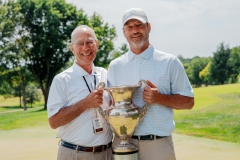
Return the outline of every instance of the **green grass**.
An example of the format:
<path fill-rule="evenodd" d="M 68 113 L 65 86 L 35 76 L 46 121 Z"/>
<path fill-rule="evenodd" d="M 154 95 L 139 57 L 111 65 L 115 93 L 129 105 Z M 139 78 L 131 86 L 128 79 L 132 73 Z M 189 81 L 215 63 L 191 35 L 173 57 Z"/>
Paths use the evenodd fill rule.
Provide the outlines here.
<path fill-rule="evenodd" d="M 176 128 L 174 132 L 176 133 L 195 136 L 208 138 L 222 140 L 232 142 L 240 143 L 240 83 L 236 83 L 238 84 L 233 84 L 216 86 L 212 86 L 194 89 L 195 99 L 195 104 L 193 110 L 187 110 L 175 111 L 175 116 Z M 19 98 L 12 98 L 4 100 L 0 95 L 0 130 L 9 130 L 19 128 L 27 128 L 41 126 L 48 126 L 47 111 L 43 109 L 43 100 L 39 103 L 34 104 L 33 108 L 29 108 L 25 111 L 19 107 Z"/>
<path fill-rule="evenodd" d="M 3 130 L 8 130 L 12 129 L 29 127 L 46 125 L 48 122 L 47 114 L 46 110 L 40 109 L 34 110 L 30 110 L 30 109 L 26 111 L 10 112 L 2 114 L 0 114 L 0 131 Z"/>
<path fill-rule="evenodd" d="M 4 97 L 2 96 L 0 96 L 0 113 L 4 111 L 16 109 L 20 108 L 18 104 L 19 104 L 19 98 L 10 98 L 4 99 Z"/>
<path fill-rule="evenodd" d="M 0 131 L 3 130 L 8 130 L 13 129 L 30 127 L 37 126 L 48 125 L 47 111 L 43 109 L 44 107 L 43 100 L 34 104 L 33 103 L 33 107 L 27 106 L 27 110 L 25 112 L 22 105 L 22 109 L 19 105 L 19 98 L 12 98 L 4 99 L 1 95 L 0 97 Z"/>
<path fill-rule="evenodd" d="M 198 88 L 194 89 L 195 99 L 195 104 L 193 109 L 188 111 L 175 111 L 175 116 L 176 128 L 175 133 L 190 135 L 215 139 L 227 141 L 240 143 L 240 83 L 236 83 L 238 84 L 233 84 L 217 86 L 213 86 L 202 88 Z"/>
<path fill-rule="evenodd" d="M 4 99 L 4 97 L 0 95 L 0 114 L 4 112 L 10 112 L 23 110 L 23 104 L 20 108 L 20 101 L 18 97 L 16 97 Z M 42 98 L 41 102 L 37 102 L 34 104 L 32 105 L 35 107 L 42 107 L 43 109 L 43 100 Z M 27 106 L 27 108 L 31 108 L 30 109 L 32 108 L 29 103 Z"/>

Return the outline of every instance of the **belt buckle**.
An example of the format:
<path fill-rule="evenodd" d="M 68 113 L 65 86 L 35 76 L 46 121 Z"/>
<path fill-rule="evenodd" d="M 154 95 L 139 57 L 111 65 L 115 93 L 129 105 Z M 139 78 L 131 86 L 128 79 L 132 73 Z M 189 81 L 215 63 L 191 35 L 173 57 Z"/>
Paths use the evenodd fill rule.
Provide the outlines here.
<path fill-rule="evenodd" d="M 75 148 L 76 152 L 77 154 L 78 152 L 78 146 L 77 144 Z"/>
<path fill-rule="evenodd" d="M 158 136 L 154 135 L 154 140 L 158 139 L 156 137 Z"/>
<path fill-rule="evenodd" d="M 95 147 L 91 147 L 93 148 L 92 152 L 94 155 L 95 151 Z"/>
<path fill-rule="evenodd" d="M 155 135 L 150 135 L 150 140 L 156 140 L 157 138 L 157 136 Z"/>
<path fill-rule="evenodd" d="M 150 135 L 150 140 L 153 140 L 153 135 Z"/>
<path fill-rule="evenodd" d="M 63 142 L 61 139 L 58 143 L 58 146 L 61 146 Z"/>

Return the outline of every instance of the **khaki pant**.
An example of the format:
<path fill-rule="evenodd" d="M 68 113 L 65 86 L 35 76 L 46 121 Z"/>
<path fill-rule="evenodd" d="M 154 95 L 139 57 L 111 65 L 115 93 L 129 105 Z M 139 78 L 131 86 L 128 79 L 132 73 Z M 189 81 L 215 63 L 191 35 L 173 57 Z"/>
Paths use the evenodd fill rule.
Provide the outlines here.
<path fill-rule="evenodd" d="M 143 140 L 131 139 L 130 142 L 137 146 L 138 146 L 139 150 L 138 156 L 139 158 L 139 160 L 176 160 L 174 148 L 172 138 L 172 136 L 168 136 L 160 139 L 152 140 Z M 120 139 L 115 136 L 113 142 L 113 146 L 120 143 Z"/>
<path fill-rule="evenodd" d="M 112 158 L 112 149 L 110 148 L 102 152 L 95 153 L 80 151 L 76 152 L 75 150 L 71 149 L 61 146 L 59 146 L 58 155 L 58 156 L 57 160 L 111 160 Z"/>

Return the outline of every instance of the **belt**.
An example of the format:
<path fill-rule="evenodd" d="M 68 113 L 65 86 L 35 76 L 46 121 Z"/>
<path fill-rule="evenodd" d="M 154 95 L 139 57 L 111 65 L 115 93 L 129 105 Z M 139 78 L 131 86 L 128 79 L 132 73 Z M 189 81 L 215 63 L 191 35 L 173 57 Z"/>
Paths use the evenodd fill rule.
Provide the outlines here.
<path fill-rule="evenodd" d="M 95 153 L 96 152 L 102 152 L 106 150 L 112 146 L 112 142 L 108 143 L 107 145 L 103 145 L 94 147 L 86 147 L 73 144 L 63 141 L 61 141 L 60 145 L 70 149 L 73 149 L 77 151 L 82 151 Z"/>
<path fill-rule="evenodd" d="M 149 135 L 145 135 L 141 136 L 135 135 L 137 136 L 132 136 L 133 139 L 144 140 L 153 140 L 160 139 L 165 137 L 167 136 L 163 136 Z"/>

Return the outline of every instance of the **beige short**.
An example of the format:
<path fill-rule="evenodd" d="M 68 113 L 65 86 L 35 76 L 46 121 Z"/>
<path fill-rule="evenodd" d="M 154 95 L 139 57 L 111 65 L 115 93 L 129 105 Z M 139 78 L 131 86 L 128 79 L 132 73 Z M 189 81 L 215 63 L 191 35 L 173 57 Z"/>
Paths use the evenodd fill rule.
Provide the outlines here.
<path fill-rule="evenodd" d="M 139 150 L 138 154 L 139 160 L 176 160 L 173 142 L 172 140 L 172 136 L 167 136 L 169 137 L 166 137 L 154 140 L 142 140 L 132 139 L 129 141 L 137 146 L 138 146 Z M 117 144 L 119 144 L 120 140 L 115 136 L 113 142 L 113 146 L 115 146 Z"/>
<path fill-rule="evenodd" d="M 112 158 L 112 149 L 110 148 L 102 152 L 94 153 L 94 154 L 91 152 L 78 151 L 61 146 L 59 146 L 58 155 L 58 156 L 57 160 L 111 160 Z"/>

